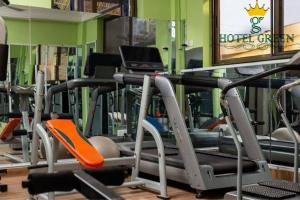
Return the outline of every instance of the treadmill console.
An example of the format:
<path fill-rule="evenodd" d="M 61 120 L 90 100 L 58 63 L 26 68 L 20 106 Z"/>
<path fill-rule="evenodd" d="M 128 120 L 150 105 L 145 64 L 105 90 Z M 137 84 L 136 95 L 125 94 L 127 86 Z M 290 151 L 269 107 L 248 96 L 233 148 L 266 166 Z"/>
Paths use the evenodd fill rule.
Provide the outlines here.
<path fill-rule="evenodd" d="M 164 70 L 164 66 L 161 58 L 159 50 L 157 48 L 149 47 L 126 46 L 121 46 L 120 48 L 120 52 L 123 64 L 125 68 L 132 71 L 143 72 L 151 72 L 162 71 Z"/>
<path fill-rule="evenodd" d="M 88 56 L 84 72 L 84 74 L 90 77 L 96 78 L 99 79 L 112 79 L 114 74 L 117 70 L 118 72 L 122 64 L 121 56 L 112 54 L 96 53 L 92 53 L 92 54 Z"/>

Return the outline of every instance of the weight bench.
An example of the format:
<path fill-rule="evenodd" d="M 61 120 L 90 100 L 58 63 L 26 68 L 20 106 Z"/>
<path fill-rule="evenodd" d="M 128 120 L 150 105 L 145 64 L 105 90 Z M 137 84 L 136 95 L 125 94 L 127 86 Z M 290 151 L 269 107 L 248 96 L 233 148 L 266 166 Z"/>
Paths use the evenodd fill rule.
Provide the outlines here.
<path fill-rule="evenodd" d="M 127 172 L 128 168 L 120 166 L 121 167 L 112 167 L 108 169 L 98 170 L 103 167 L 104 161 L 103 157 L 85 138 L 81 136 L 72 120 L 68 119 L 55 119 L 46 121 L 45 126 L 50 131 L 51 135 L 64 145 L 64 146 L 80 163 L 86 170 L 81 170 L 73 172 L 69 171 L 63 172 L 43 174 L 39 173 L 30 174 L 27 181 L 22 182 L 22 187 L 27 189 L 31 195 L 35 195 L 43 193 L 55 192 L 59 191 L 64 192 L 71 191 L 75 189 L 89 199 L 112 199 L 116 200 L 118 199 L 123 199 L 104 185 L 118 186 L 123 184 L 129 173 Z"/>
<path fill-rule="evenodd" d="M 104 158 L 99 153 L 85 138 L 81 136 L 72 120 L 66 120 L 61 119 L 57 120 L 50 120 L 46 122 L 46 127 L 57 140 L 62 143 L 65 147 L 85 168 L 92 169 L 98 169 L 102 167 L 104 162 Z"/>
<path fill-rule="evenodd" d="M 10 118 L 8 122 L 0 134 L 0 140 L 5 141 L 6 141 L 11 134 L 12 134 L 15 129 L 21 122 L 21 118 Z"/>

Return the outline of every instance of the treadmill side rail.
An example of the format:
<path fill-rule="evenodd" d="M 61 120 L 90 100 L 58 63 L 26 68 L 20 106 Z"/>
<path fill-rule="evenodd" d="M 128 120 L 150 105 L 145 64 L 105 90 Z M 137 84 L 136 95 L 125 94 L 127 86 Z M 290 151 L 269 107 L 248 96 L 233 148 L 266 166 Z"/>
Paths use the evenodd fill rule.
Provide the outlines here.
<path fill-rule="evenodd" d="M 190 137 L 184 120 L 180 111 L 173 87 L 169 80 L 167 78 L 160 76 L 155 77 L 155 86 L 159 89 L 167 111 L 177 143 L 180 153 L 182 157 L 185 169 L 186 176 L 188 177 L 191 187 L 196 188 L 201 188 L 201 190 L 207 190 L 205 181 L 204 181 L 200 171 L 197 157 Z"/>
<path fill-rule="evenodd" d="M 236 88 L 232 88 L 226 95 L 226 99 L 232 115 L 235 121 L 235 123 L 238 129 L 244 145 L 247 155 L 250 160 L 254 160 L 259 161 L 265 160 L 261 149 L 257 140 L 256 135 L 247 115 L 245 107 Z M 219 82 L 219 88 L 224 88 L 229 84 L 232 82 L 226 79 L 220 79 Z"/>
<path fill-rule="evenodd" d="M 139 115 L 137 132 L 135 149 L 135 153 L 136 161 L 132 171 L 132 181 L 138 181 L 142 179 L 139 177 L 141 158 L 142 147 L 144 135 L 144 129 L 150 132 L 153 137 L 158 150 L 159 162 L 158 161 L 159 167 L 159 175 L 160 183 L 148 180 L 145 182 L 146 186 L 158 191 L 160 191 L 160 197 L 164 199 L 168 199 L 167 186 L 166 170 L 165 157 L 164 145 L 160 134 L 156 128 L 150 123 L 146 119 L 147 112 L 149 105 L 152 93 L 151 87 L 151 80 L 149 76 L 145 75 L 144 78 L 143 88 L 140 111 Z"/>

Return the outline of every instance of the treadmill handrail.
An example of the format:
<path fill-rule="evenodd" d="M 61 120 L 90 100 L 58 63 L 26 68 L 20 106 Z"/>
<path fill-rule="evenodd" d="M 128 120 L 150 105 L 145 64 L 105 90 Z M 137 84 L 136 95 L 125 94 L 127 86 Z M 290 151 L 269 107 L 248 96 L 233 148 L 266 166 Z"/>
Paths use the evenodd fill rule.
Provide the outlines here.
<path fill-rule="evenodd" d="M 299 161 L 298 157 L 299 151 L 299 143 L 297 135 L 297 133 L 295 133 L 291 125 L 281 104 L 281 98 L 280 98 L 284 91 L 288 90 L 299 85 L 300 85 L 300 80 L 297 80 L 292 83 L 288 84 L 285 85 L 280 88 L 275 95 L 275 99 L 277 108 L 280 113 L 282 119 L 284 123 L 288 130 L 288 132 L 291 136 L 294 143 L 294 166 L 293 181 L 297 184 L 299 180 L 298 175 L 298 171 Z"/>
<path fill-rule="evenodd" d="M 87 137 L 90 132 L 91 132 L 94 118 L 95 116 L 95 112 L 97 104 L 98 98 L 101 95 L 106 94 L 113 91 L 117 90 L 117 89 L 116 85 L 112 85 L 114 86 L 109 86 L 99 87 L 94 90 L 92 94 L 91 103 L 89 111 L 89 113 L 86 124 L 86 127 L 84 131 L 83 135 Z M 122 86 L 121 88 L 123 88 Z"/>
<path fill-rule="evenodd" d="M 179 84 L 187 86 L 197 86 L 202 87 L 198 89 L 203 89 L 204 87 L 211 88 L 218 88 L 223 89 L 223 87 L 219 85 L 220 80 L 227 80 L 226 78 L 214 77 L 197 77 L 182 75 L 159 75 L 168 78 L 172 83 L 173 84 Z M 269 88 L 270 83 L 272 89 L 277 89 L 286 84 L 292 81 L 288 80 L 280 79 L 275 79 L 269 80 L 263 79 L 261 80 L 256 80 L 252 82 L 246 83 L 243 84 L 243 86 L 255 87 L 260 88 Z M 134 74 L 116 73 L 114 76 L 115 80 L 120 83 L 125 84 L 130 84 L 142 86 L 144 76 L 140 74 Z M 152 86 L 154 86 L 154 80 L 152 76 L 151 81 Z M 237 79 L 237 81 L 242 81 L 239 79 Z"/>
<path fill-rule="evenodd" d="M 218 88 L 219 86 L 219 81 L 217 81 L 223 78 L 209 77 L 193 77 L 181 75 L 164 75 L 161 77 L 164 77 L 170 80 L 172 84 L 177 84 L 195 86 L 199 86 L 213 88 Z M 142 74 L 131 74 L 121 73 L 117 73 L 114 75 L 114 79 L 118 82 L 124 84 L 131 84 L 143 86 L 144 75 Z M 155 87 L 155 83 L 154 79 L 155 75 L 153 74 L 151 77 L 151 85 Z"/>
<path fill-rule="evenodd" d="M 54 95 L 58 93 L 66 91 L 75 89 L 76 88 L 90 87 L 109 86 L 116 84 L 116 82 L 112 79 L 98 79 L 82 78 L 78 78 L 80 79 L 75 79 L 68 81 L 65 82 L 59 85 L 53 86 L 48 90 L 47 95 L 45 99 L 45 113 L 49 113 L 51 109 L 51 102 Z"/>
<path fill-rule="evenodd" d="M 267 77 L 274 74 L 289 70 L 300 70 L 300 65 L 288 65 L 281 67 L 269 70 L 269 71 L 264 72 L 257 75 L 251 76 L 245 79 L 238 81 L 235 82 L 226 86 L 222 91 L 222 98 L 224 99 L 225 96 L 229 90 L 236 87 L 245 85 L 257 80 Z"/>
<path fill-rule="evenodd" d="M 300 80 L 297 80 L 293 82 L 288 84 L 284 85 L 278 89 L 274 97 L 276 101 L 276 105 L 278 110 L 280 113 L 284 113 L 284 110 L 281 103 L 281 96 L 283 92 L 299 85 L 300 85 Z"/>
<path fill-rule="evenodd" d="M 34 87 L 32 86 L 27 87 L 17 86 L 11 86 L 10 91 L 13 95 L 14 94 L 26 96 L 34 96 Z"/>

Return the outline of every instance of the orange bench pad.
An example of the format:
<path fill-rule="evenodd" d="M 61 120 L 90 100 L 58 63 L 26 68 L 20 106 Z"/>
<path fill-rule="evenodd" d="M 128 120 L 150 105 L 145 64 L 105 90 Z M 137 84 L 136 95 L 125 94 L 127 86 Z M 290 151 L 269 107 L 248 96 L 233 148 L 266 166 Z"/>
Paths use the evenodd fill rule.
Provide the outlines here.
<path fill-rule="evenodd" d="M 7 138 L 13 131 L 21 122 L 21 118 L 10 118 L 9 121 L 3 130 L 0 135 L 0 139 L 3 141 L 5 141 Z"/>
<path fill-rule="evenodd" d="M 76 159 L 78 159 L 81 164 L 86 168 L 94 169 L 103 167 L 104 160 L 103 156 L 82 136 L 81 136 L 72 120 L 58 119 L 54 119 L 56 120 L 50 120 L 46 122 L 46 126 L 49 130 L 66 148 Z"/>

